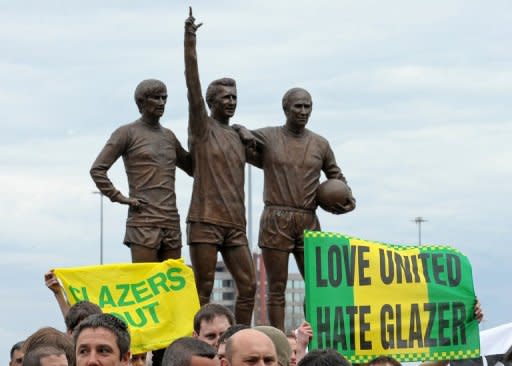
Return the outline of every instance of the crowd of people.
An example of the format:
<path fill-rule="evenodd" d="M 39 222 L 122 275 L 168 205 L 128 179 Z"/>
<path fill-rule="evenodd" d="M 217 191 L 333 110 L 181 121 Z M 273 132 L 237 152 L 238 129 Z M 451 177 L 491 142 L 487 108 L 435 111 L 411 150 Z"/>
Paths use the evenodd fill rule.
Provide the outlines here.
<path fill-rule="evenodd" d="M 162 351 L 134 354 L 130 352 L 130 336 L 127 324 L 122 320 L 112 315 L 103 313 L 99 306 L 88 301 L 81 301 L 71 306 L 66 300 L 63 289 L 53 271 L 48 271 L 44 277 L 46 285 L 54 295 L 64 318 L 66 331 L 62 332 L 52 327 L 45 327 L 37 330 L 26 339 L 15 343 L 11 348 L 9 366 L 279 366 L 351 366 L 351 363 L 335 350 L 315 350 L 308 352 L 308 344 L 314 334 L 311 326 L 305 321 L 296 329 L 286 334 L 278 328 L 266 325 L 250 326 L 246 324 L 237 324 L 235 316 L 231 310 L 220 304 L 210 303 L 203 305 L 194 316 L 192 327 L 193 331 L 190 336 L 177 339 Z M 368 363 L 367 366 L 401 366 L 400 362 L 388 356 L 380 356 Z M 474 309 L 474 316 L 480 322 L 484 316 L 478 300 Z M 435 363 L 439 366 L 444 363 Z"/>
<path fill-rule="evenodd" d="M 236 324 L 234 315 L 226 306 L 210 303 L 201 307 L 195 315 L 193 322 L 193 332 L 190 337 L 184 337 L 177 339 L 166 348 L 162 359 L 158 361 L 163 366 L 351 366 L 350 362 L 334 350 L 315 350 L 308 353 L 307 347 L 313 331 L 307 321 L 294 331 L 287 334 L 272 326 L 257 326 L 253 327 L 243 324 Z M 25 340 L 15 343 L 11 349 L 9 366 L 138 366 L 155 365 L 150 353 L 134 354 L 130 353 L 130 333 L 126 323 L 112 315 L 103 313 L 97 305 L 85 300 L 68 307 L 64 314 L 66 332 L 62 332 L 52 327 L 45 327 L 36 331 Z M 369 366 L 397 366 L 401 364 L 392 358 L 381 357 L 369 363 Z M 53 281 L 46 281 L 47 285 Z"/>
<path fill-rule="evenodd" d="M 193 321 L 193 332 L 190 336 L 177 339 L 164 349 L 162 357 L 152 352 L 132 354 L 130 350 L 130 336 L 127 324 L 122 320 L 112 315 L 103 313 L 99 306 L 87 301 L 81 301 L 71 306 L 66 302 L 60 285 L 52 271 L 45 274 L 45 283 L 55 296 L 64 316 L 66 332 L 62 332 L 52 327 L 45 327 L 36 331 L 25 340 L 14 344 L 10 352 L 10 366 L 257 366 L 351 366 L 351 363 L 335 350 L 314 350 L 308 353 L 307 346 L 313 334 L 311 326 L 305 321 L 296 329 L 286 334 L 279 329 L 272 326 L 262 325 L 251 327 L 245 324 L 236 324 L 235 317 L 231 310 L 220 304 L 210 303 L 202 306 L 195 315 Z M 388 356 L 381 356 L 369 362 L 367 366 L 400 366 L 400 362 Z M 483 314 L 478 301 L 475 307 L 475 317 L 481 322 Z"/>

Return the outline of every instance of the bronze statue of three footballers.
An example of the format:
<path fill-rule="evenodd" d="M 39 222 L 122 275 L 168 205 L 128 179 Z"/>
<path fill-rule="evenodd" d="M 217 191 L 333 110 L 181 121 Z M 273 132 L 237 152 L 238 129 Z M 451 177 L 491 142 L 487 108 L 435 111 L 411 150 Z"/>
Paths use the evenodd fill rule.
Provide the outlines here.
<path fill-rule="evenodd" d="M 246 234 L 244 179 L 246 162 L 264 170 L 264 210 L 261 217 L 258 243 L 266 268 L 269 293 L 267 298 L 269 321 L 275 327 L 284 329 L 285 290 L 288 272 L 288 260 L 290 253 L 294 256 L 300 272 L 304 276 L 303 230 L 320 230 L 320 225 L 315 212 L 317 207 L 316 194 L 322 170 L 328 179 L 346 180 L 326 139 L 306 128 L 313 106 L 312 98 L 306 90 L 299 88 L 288 89 L 281 103 L 286 117 L 285 125 L 251 130 L 239 125 L 229 125 L 237 106 L 236 81 L 227 77 L 210 82 L 203 99 L 199 76 L 196 46 L 196 33 L 201 24 L 196 25 L 191 9 L 185 23 L 184 45 L 185 73 L 189 105 L 189 153 L 184 149 L 171 131 L 161 126 L 159 120 L 163 113 L 167 97 L 165 85 L 157 80 L 145 80 L 136 88 L 135 97 L 142 118 L 115 131 L 91 168 L 91 174 L 99 190 L 113 201 L 129 205 L 129 209 L 124 243 L 130 247 L 133 262 L 160 261 L 181 256 L 181 238 L 175 191 L 175 171 L 177 166 L 194 177 L 192 196 L 187 221 L 187 238 L 201 306 L 209 302 L 213 287 L 218 251 L 235 281 L 238 293 L 235 306 L 236 323 L 251 324 L 256 287 L 255 272 Z M 130 187 L 129 198 L 114 188 L 107 176 L 108 169 L 122 155 Z M 337 214 L 349 212 L 355 208 L 355 199 L 350 196 L 345 204 L 333 204 L 329 211 Z"/>

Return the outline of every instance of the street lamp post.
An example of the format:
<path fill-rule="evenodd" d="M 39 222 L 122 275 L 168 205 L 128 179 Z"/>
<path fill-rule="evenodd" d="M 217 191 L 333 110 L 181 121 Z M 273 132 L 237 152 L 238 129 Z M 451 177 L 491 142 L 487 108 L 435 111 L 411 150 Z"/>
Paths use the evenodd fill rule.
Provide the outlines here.
<path fill-rule="evenodd" d="M 95 194 L 99 194 L 100 198 L 100 264 L 103 264 L 103 195 L 101 192 L 97 191 L 94 191 L 91 193 Z"/>
<path fill-rule="evenodd" d="M 420 246 L 422 245 L 421 236 L 421 224 L 428 221 L 423 218 L 424 217 L 419 216 L 415 218 L 411 221 L 415 222 L 418 226 L 418 245 Z"/>
<path fill-rule="evenodd" d="M 252 172 L 251 165 L 248 165 L 248 235 L 249 247 L 252 253 L 252 199 Z"/>

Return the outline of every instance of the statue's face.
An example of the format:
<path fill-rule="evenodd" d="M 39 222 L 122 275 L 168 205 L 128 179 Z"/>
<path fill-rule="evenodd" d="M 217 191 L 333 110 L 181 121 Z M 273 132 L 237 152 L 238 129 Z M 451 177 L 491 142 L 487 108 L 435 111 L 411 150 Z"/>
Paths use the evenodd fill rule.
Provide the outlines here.
<path fill-rule="evenodd" d="M 236 87 L 224 86 L 218 86 L 214 101 L 213 102 L 212 109 L 216 115 L 226 118 L 231 118 L 235 113 L 236 108 L 237 104 L 237 94 Z"/>
<path fill-rule="evenodd" d="M 298 91 L 289 97 L 287 110 L 285 112 L 287 119 L 287 123 L 294 127 L 303 127 L 307 124 L 312 111 L 312 103 L 310 95 L 304 91 Z"/>
<path fill-rule="evenodd" d="M 156 117 L 160 117 L 164 114 L 166 101 L 167 101 L 167 92 L 164 90 L 154 92 L 147 96 L 146 100 L 144 104 L 144 114 L 149 116 Z"/>

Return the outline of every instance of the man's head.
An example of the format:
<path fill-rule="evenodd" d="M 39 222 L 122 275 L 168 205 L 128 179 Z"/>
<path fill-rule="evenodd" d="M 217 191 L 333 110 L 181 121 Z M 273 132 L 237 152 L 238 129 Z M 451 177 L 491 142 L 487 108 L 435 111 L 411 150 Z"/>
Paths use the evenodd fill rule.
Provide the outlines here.
<path fill-rule="evenodd" d="M 64 350 L 56 347 L 50 346 L 41 346 L 43 347 L 38 347 L 27 352 L 23 360 L 23 366 L 68 366 L 68 361 L 65 354 Z"/>
<path fill-rule="evenodd" d="M 387 356 L 380 356 L 370 361 L 367 365 L 370 366 L 401 366 L 401 363 L 397 360 L 391 357 Z"/>
<path fill-rule="evenodd" d="M 74 332 L 75 350 L 77 366 L 84 366 L 95 365 L 99 362 L 104 366 L 127 366 L 130 358 L 130 337 L 126 323 L 119 319 L 109 314 L 94 314 L 87 318 L 78 325 Z"/>
<path fill-rule="evenodd" d="M 290 127 L 297 128 L 304 128 L 308 121 L 312 111 L 312 104 L 313 106 L 311 95 L 305 89 L 299 88 L 292 88 L 285 93 L 282 99 L 282 104 L 283 110 L 286 116 L 286 122 Z"/>
<path fill-rule="evenodd" d="M 130 366 L 145 366 L 147 357 L 147 353 L 145 351 L 144 353 L 132 354 L 131 355 L 130 360 L 129 362 Z"/>
<path fill-rule="evenodd" d="M 176 340 L 167 348 L 164 354 L 162 362 L 162 366 L 216 366 L 217 364 L 216 359 L 215 361 L 216 352 L 215 348 L 204 342 L 196 338 L 190 337 L 184 337 Z"/>
<path fill-rule="evenodd" d="M 52 327 L 45 327 L 38 330 L 28 337 L 24 343 L 22 348 L 25 355 L 29 352 L 37 348 L 45 346 L 52 346 L 64 350 L 69 366 L 75 366 L 75 358 L 73 342 L 69 336 Z"/>
<path fill-rule="evenodd" d="M 248 329 L 251 328 L 247 325 L 243 324 L 235 324 L 230 327 L 219 337 L 217 351 L 217 355 L 220 361 L 221 360 L 225 357 L 225 348 L 227 340 L 233 335 L 239 331 L 244 329 Z"/>
<path fill-rule="evenodd" d="M 252 329 L 245 329 L 238 332 L 229 338 L 226 343 L 226 353 L 225 358 L 221 360 L 221 366 L 277 366 L 277 356 L 274 344 L 268 336 L 262 332 Z"/>
<path fill-rule="evenodd" d="M 65 317 L 65 322 L 68 334 L 71 335 L 78 324 L 88 317 L 90 315 L 96 314 L 100 314 L 103 312 L 99 306 L 88 301 L 81 301 L 71 306 Z"/>
<path fill-rule="evenodd" d="M 255 326 L 254 329 L 264 333 L 271 339 L 275 347 L 277 356 L 278 362 L 280 366 L 288 366 L 290 360 L 291 354 L 291 349 L 286 336 L 280 329 L 270 326 Z"/>
<path fill-rule="evenodd" d="M 233 313 L 227 308 L 219 304 L 210 303 L 203 306 L 196 314 L 194 318 L 194 337 L 216 347 L 220 336 L 231 326 L 233 325 L 235 321 Z"/>
<path fill-rule="evenodd" d="M 324 350 L 314 350 L 310 352 L 299 361 L 298 366 L 351 366 L 351 363 L 340 354 L 334 350 L 330 349 Z"/>
<path fill-rule="evenodd" d="M 289 366 L 296 366 L 297 362 L 297 344 L 296 337 L 294 333 L 288 333 L 286 336 L 291 349 L 291 354 L 289 364 Z"/>
<path fill-rule="evenodd" d="M 141 114 L 158 118 L 162 116 L 165 110 L 165 106 L 167 99 L 167 90 L 164 83 L 155 79 L 147 79 L 140 82 L 136 88 L 134 95 L 135 101 Z"/>
<path fill-rule="evenodd" d="M 20 342 L 15 343 L 12 347 L 10 351 L 10 359 L 9 366 L 21 366 L 23 359 L 24 354 L 22 350 L 22 347 L 24 342 L 20 340 Z"/>
<path fill-rule="evenodd" d="M 212 117 L 221 121 L 228 120 L 234 115 L 237 104 L 237 93 L 235 80 L 230 78 L 222 78 L 212 81 L 207 89 L 206 96 L 206 102 L 211 111 Z"/>

